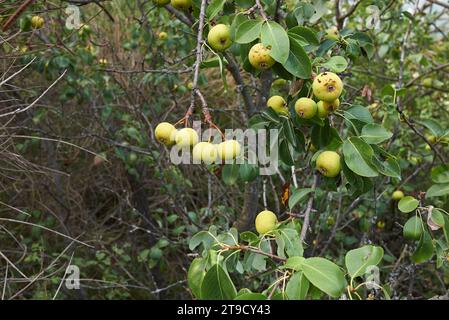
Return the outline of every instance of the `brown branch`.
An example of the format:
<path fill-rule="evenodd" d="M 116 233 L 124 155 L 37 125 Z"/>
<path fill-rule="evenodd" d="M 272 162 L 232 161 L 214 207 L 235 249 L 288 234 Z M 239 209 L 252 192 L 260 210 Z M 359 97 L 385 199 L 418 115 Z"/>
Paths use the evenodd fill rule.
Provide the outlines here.
<path fill-rule="evenodd" d="M 344 22 L 349 16 L 353 14 L 361 2 L 361 0 L 358 1 L 353 4 L 344 15 L 341 14 L 340 7 L 340 1 L 338 0 L 336 0 L 335 5 L 336 11 L 336 15 L 337 29 L 340 30 L 343 28 Z"/>
<path fill-rule="evenodd" d="M 311 195 L 309 199 L 307 205 L 304 215 L 304 220 L 302 228 L 300 237 L 301 241 L 304 241 L 310 222 L 310 215 L 312 208 L 314 198 L 314 194 Z M 316 189 L 318 178 L 317 174 L 314 174 L 313 180 L 312 187 L 311 187 L 313 191 Z"/>
<path fill-rule="evenodd" d="M 443 7 L 447 9 L 449 9 L 449 4 L 445 3 L 441 1 L 435 0 L 428 0 L 426 1 L 433 3 L 431 4 L 435 4 Z"/>
<path fill-rule="evenodd" d="M 6 31 L 13 22 L 24 12 L 26 8 L 34 2 L 34 0 L 25 0 L 14 13 L 10 17 L 5 23 L 2 29 L 4 31 Z"/>

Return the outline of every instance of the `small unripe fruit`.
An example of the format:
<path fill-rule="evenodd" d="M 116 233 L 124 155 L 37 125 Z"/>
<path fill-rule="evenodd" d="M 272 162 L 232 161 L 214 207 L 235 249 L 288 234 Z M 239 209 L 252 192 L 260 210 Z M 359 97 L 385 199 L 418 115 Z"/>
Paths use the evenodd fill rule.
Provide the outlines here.
<path fill-rule="evenodd" d="M 136 153 L 134 152 L 130 152 L 128 155 L 128 162 L 132 164 L 136 162 L 138 157 Z"/>
<path fill-rule="evenodd" d="M 340 34 L 337 28 L 335 27 L 329 28 L 331 29 L 326 30 L 325 39 L 328 39 L 338 41 L 340 37 Z"/>
<path fill-rule="evenodd" d="M 199 139 L 197 133 L 194 129 L 190 128 L 184 128 L 179 130 L 178 130 L 175 136 L 175 141 L 177 146 L 181 148 L 183 148 L 193 146 L 197 144 Z"/>
<path fill-rule="evenodd" d="M 312 99 L 303 97 L 303 98 L 298 99 L 295 104 L 295 110 L 298 115 L 300 118 L 309 119 L 313 117 L 314 117 L 318 110 L 317 105 Z"/>
<path fill-rule="evenodd" d="M 255 68 L 259 70 L 265 70 L 270 68 L 274 65 L 275 61 L 270 55 L 271 50 L 265 47 L 262 43 L 258 43 L 253 46 L 250 50 L 248 56 L 250 64 Z"/>
<path fill-rule="evenodd" d="M 167 122 L 163 122 L 159 124 L 158 124 L 156 128 L 155 129 L 155 136 L 156 140 L 168 146 L 172 145 L 175 141 L 175 136 L 177 132 L 177 129 L 171 124 Z"/>
<path fill-rule="evenodd" d="M 317 109 L 318 117 L 320 118 L 324 118 L 328 116 L 329 112 L 324 106 L 324 101 L 319 101 L 317 104 Z"/>
<path fill-rule="evenodd" d="M 312 87 L 314 95 L 320 100 L 325 101 L 331 102 L 337 99 L 341 95 L 343 88 L 343 84 L 339 76 L 334 73 L 330 72 L 323 72 L 316 76 L 313 82 Z"/>
<path fill-rule="evenodd" d="M 278 221 L 276 216 L 273 212 L 268 210 L 264 210 L 257 215 L 255 221 L 255 225 L 256 229 L 259 234 L 265 234 L 275 229 L 276 225 Z"/>
<path fill-rule="evenodd" d="M 429 78 L 425 78 L 424 80 L 423 78 L 422 85 L 427 88 L 431 88 L 433 85 L 433 79 Z"/>
<path fill-rule="evenodd" d="M 384 229 L 385 227 L 385 222 L 383 221 L 378 221 L 376 225 L 377 228 L 380 229 Z"/>
<path fill-rule="evenodd" d="M 335 100 L 330 102 L 324 101 L 323 100 L 323 105 L 324 109 L 328 112 L 327 113 L 335 112 L 333 111 L 337 110 L 340 105 L 340 100 L 338 99 Z"/>
<path fill-rule="evenodd" d="M 327 177 L 335 177 L 340 173 L 341 169 L 340 157 L 339 154 L 333 151 L 324 151 L 317 157 L 316 162 L 316 167 L 319 172 L 323 175 Z"/>
<path fill-rule="evenodd" d="M 208 42 L 211 47 L 215 50 L 221 51 L 225 50 L 230 47 L 232 43 L 230 33 L 230 29 L 227 25 L 223 24 L 217 24 L 217 25 L 210 29 L 210 30 L 208 34 Z"/>
<path fill-rule="evenodd" d="M 166 32 L 159 32 L 158 37 L 158 39 L 164 41 L 162 40 L 166 40 L 168 36 Z"/>
<path fill-rule="evenodd" d="M 187 88 L 190 90 L 194 89 L 193 88 L 193 82 L 189 82 L 187 85 Z"/>
<path fill-rule="evenodd" d="M 223 160 L 223 161 L 235 159 L 236 157 L 240 155 L 241 149 L 241 147 L 238 141 L 234 140 L 226 140 L 218 145 L 217 148 L 219 158 Z"/>
<path fill-rule="evenodd" d="M 427 152 L 431 151 L 431 148 L 429 144 L 426 144 L 425 147 L 425 151 L 429 151 Z"/>
<path fill-rule="evenodd" d="M 190 8 L 192 5 L 192 1 L 190 0 L 171 0 L 171 4 L 174 8 L 182 10 L 186 10 Z"/>
<path fill-rule="evenodd" d="M 281 78 L 277 78 L 279 79 L 274 80 L 272 84 L 274 86 L 282 86 L 286 84 L 287 82 L 287 80 Z"/>
<path fill-rule="evenodd" d="M 38 16 L 36 15 L 31 18 L 31 24 L 32 28 L 37 29 L 39 29 L 43 27 L 45 22 L 43 17 Z"/>
<path fill-rule="evenodd" d="M 400 190 L 397 190 L 393 192 L 392 197 L 393 200 L 397 201 L 403 198 L 404 197 L 404 193 Z"/>
<path fill-rule="evenodd" d="M 288 114 L 288 111 L 287 104 L 283 97 L 276 95 L 271 97 L 270 97 L 267 102 L 267 106 L 272 108 L 276 113 Z"/>
<path fill-rule="evenodd" d="M 169 2 L 170 4 L 170 0 L 153 0 L 154 3 L 159 6 L 164 6 L 168 4 Z"/>
<path fill-rule="evenodd" d="M 102 67 L 103 66 L 107 65 L 108 61 L 106 60 L 108 59 L 102 58 L 100 60 L 99 58 L 99 63 Z"/>
<path fill-rule="evenodd" d="M 203 162 L 206 164 L 210 164 L 214 163 L 217 159 L 217 154 L 218 154 L 216 146 L 211 143 L 207 142 L 199 142 L 199 143 L 195 145 L 192 151 L 192 156 L 195 161 L 199 162 Z"/>

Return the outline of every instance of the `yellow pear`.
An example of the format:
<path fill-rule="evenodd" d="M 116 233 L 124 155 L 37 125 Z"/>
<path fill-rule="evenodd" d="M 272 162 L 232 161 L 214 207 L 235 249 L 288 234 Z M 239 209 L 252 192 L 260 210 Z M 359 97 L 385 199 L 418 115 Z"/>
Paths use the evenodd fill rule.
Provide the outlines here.
<path fill-rule="evenodd" d="M 335 27 L 329 28 L 331 29 L 326 30 L 325 38 L 328 39 L 337 41 L 339 39 L 340 35 L 340 34 L 337 28 Z"/>
<path fill-rule="evenodd" d="M 317 105 L 314 100 L 304 97 L 299 99 L 298 99 L 295 104 L 295 110 L 298 115 L 300 118 L 309 119 L 313 117 L 314 117 L 317 112 Z"/>
<path fill-rule="evenodd" d="M 266 47 L 261 43 L 258 43 L 253 46 L 250 50 L 248 56 L 250 64 L 255 68 L 259 70 L 265 70 L 270 68 L 274 65 L 275 61 L 270 55 L 271 50 Z"/>
<path fill-rule="evenodd" d="M 192 1 L 190 0 L 171 0 L 171 4 L 174 8 L 182 10 L 186 10 L 190 8 L 192 5 Z"/>
<path fill-rule="evenodd" d="M 276 95 L 271 97 L 270 97 L 267 102 L 267 106 L 272 108 L 276 113 L 288 114 L 288 111 L 287 104 L 283 97 Z"/>
<path fill-rule="evenodd" d="M 259 234 L 265 234 L 275 229 L 276 225 L 278 221 L 276 216 L 273 212 L 268 210 L 264 210 L 259 213 L 256 217 L 255 221 L 255 225 L 256 229 Z"/>
<path fill-rule="evenodd" d="M 177 146 L 181 148 L 193 146 L 197 144 L 199 139 L 197 133 L 194 129 L 190 128 L 185 128 L 178 130 L 175 136 L 175 141 Z"/>
<path fill-rule="evenodd" d="M 324 101 L 323 100 L 323 105 L 324 109 L 328 112 L 327 113 L 335 112 L 333 111 L 337 110 L 340 105 L 340 100 L 338 99 L 335 100 L 330 102 Z"/>
<path fill-rule="evenodd" d="M 329 112 L 324 106 L 324 101 L 319 101 L 317 104 L 317 111 L 318 115 L 320 118 L 324 118 L 328 116 Z"/>
<path fill-rule="evenodd" d="M 404 197 L 404 193 L 400 190 L 397 190 L 393 192 L 392 197 L 393 200 L 397 201 L 403 198 Z"/>
<path fill-rule="evenodd" d="M 235 159 L 236 157 L 240 155 L 241 151 L 241 147 L 238 141 L 234 140 L 226 140 L 218 145 L 217 148 L 219 158 L 223 160 L 223 161 Z"/>
<path fill-rule="evenodd" d="M 161 122 L 163 123 L 158 124 L 155 129 L 155 134 L 156 140 L 168 146 L 172 145 L 175 141 L 175 136 L 177 132 L 177 129 L 171 124 L 167 122 Z"/>
<path fill-rule="evenodd" d="M 162 41 L 167 39 L 168 35 L 166 32 L 159 32 L 158 36 L 159 40 L 163 40 Z"/>
<path fill-rule="evenodd" d="M 223 24 L 218 24 L 213 27 L 210 30 L 208 34 L 208 42 L 211 47 L 216 50 L 221 51 L 225 50 L 230 47 L 232 43 L 230 33 L 230 29 L 227 25 Z"/>
<path fill-rule="evenodd" d="M 324 101 L 331 102 L 337 99 L 341 95 L 343 88 L 343 84 L 339 76 L 334 73 L 330 72 L 323 72 L 316 76 L 313 82 L 312 87 L 314 95 L 320 100 Z"/>
<path fill-rule="evenodd" d="M 327 177 L 335 177 L 340 173 L 341 169 L 340 157 L 339 154 L 333 151 L 324 151 L 317 157 L 316 162 L 316 167 L 319 172 L 323 175 Z"/>
<path fill-rule="evenodd" d="M 31 24 L 32 28 L 37 29 L 39 29 L 43 27 L 45 22 L 43 18 L 37 15 L 36 15 L 31 18 Z"/>
<path fill-rule="evenodd" d="M 164 6 L 168 4 L 169 2 L 170 4 L 170 0 L 153 0 L 154 3 L 159 6 Z"/>
<path fill-rule="evenodd" d="M 217 154 L 218 154 L 216 146 L 214 144 L 207 142 L 199 142 L 199 143 L 195 145 L 192 151 L 192 153 L 193 159 L 199 162 L 203 162 L 206 164 L 210 164 L 214 163 L 217 159 Z"/>

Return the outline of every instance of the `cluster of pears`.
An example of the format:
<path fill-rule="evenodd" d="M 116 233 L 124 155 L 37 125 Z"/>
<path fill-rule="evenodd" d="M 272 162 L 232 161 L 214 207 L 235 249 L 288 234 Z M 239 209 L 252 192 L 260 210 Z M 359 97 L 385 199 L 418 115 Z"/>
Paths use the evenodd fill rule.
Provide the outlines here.
<path fill-rule="evenodd" d="M 297 100 L 295 104 L 295 110 L 299 117 L 306 119 L 309 119 L 313 117 L 317 114 L 319 118 L 325 118 L 332 112 L 338 109 L 340 102 L 339 98 L 343 89 L 343 83 L 337 74 L 330 72 L 323 72 L 316 76 L 312 84 L 313 95 L 320 100 L 316 103 L 313 99 L 303 97 Z"/>
<path fill-rule="evenodd" d="M 322 72 L 314 80 L 312 84 L 312 88 L 314 95 L 320 101 L 316 102 L 312 98 L 303 97 L 298 99 L 295 104 L 295 111 L 300 118 L 306 119 L 310 119 L 318 115 L 318 117 L 323 118 L 327 117 L 330 113 L 338 109 L 340 102 L 339 98 L 343 89 L 343 84 L 339 76 L 331 72 Z M 276 95 L 271 97 L 267 102 L 267 106 L 270 107 L 279 114 L 288 114 L 288 109 L 287 104 L 283 97 Z"/>
<path fill-rule="evenodd" d="M 339 76 L 331 72 L 323 72 L 315 78 L 312 85 L 312 89 L 315 97 L 319 99 L 318 104 L 311 98 L 302 97 L 295 102 L 295 111 L 300 118 L 306 119 L 310 119 L 316 116 L 323 118 L 327 116 L 338 108 L 340 104 L 339 98 L 343 89 L 343 84 Z M 320 153 L 316 160 L 316 168 L 321 174 L 327 177 L 337 177 L 341 170 L 341 161 L 340 156 L 337 152 L 331 151 L 325 151 Z M 288 108 L 285 99 L 280 96 L 276 95 L 269 98 L 266 105 L 279 114 L 288 114 Z"/>
<path fill-rule="evenodd" d="M 209 164 L 218 163 L 218 160 L 226 161 L 234 159 L 241 154 L 241 147 L 239 142 L 235 140 L 226 140 L 218 144 L 213 144 L 209 142 L 200 142 L 198 134 L 194 129 L 186 127 L 178 130 L 171 124 L 167 122 L 161 122 L 155 129 L 155 136 L 156 140 L 168 146 L 176 144 L 178 148 L 188 148 L 192 147 L 192 156 L 195 161 Z"/>

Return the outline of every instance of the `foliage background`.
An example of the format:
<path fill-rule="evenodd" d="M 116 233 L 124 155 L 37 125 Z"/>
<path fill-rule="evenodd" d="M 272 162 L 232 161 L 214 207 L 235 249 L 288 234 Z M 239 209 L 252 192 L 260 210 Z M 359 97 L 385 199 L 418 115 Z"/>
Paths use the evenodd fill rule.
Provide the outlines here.
<path fill-rule="evenodd" d="M 194 234 L 214 224 L 224 231 L 235 225 L 241 231 L 253 228 L 254 214 L 263 209 L 262 192 L 263 179 L 226 185 L 218 172 L 202 166 L 175 166 L 170 163 L 167 149 L 156 142 L 153 136 L 154 128 L 161 121 L 177 122 L 189 107 L 197 30 L 176 18 L 174 9 L 158 8 L 150 1 L 132 1 L 112 0 L 95 3 L 88 1 L 37 1 L 29 6 L 9 28 L 0 33 L 1 82 L 29 63 L 28 67 L 0 87 L 1 128 L 0 223 L 0 280 L 4 298 L 27 299 L 126 299 L 165 299 L 194 298 L 185 280 L 191 260 L 199 253 L 189 250 L 188 243 Z M 356 198 L 323 188 L 317 191 L 310 232 L 306 240 L 307 254 L 326 257 L 342 265 L 346 251 L 370 242 L 383 246 L 385 252 L 381 276 L 383 283 L 388 283 L 395 298 L 421 299 L 447 294 L 449 283 L 448 263 L 437 269 L 434 260 L 416 265 L 409 259 L 414 243 L 402 239 L 402 226 L 409 217 L 400 212 L 391 198 L 392 191 L 399 188 L 423 202 L 448 210 L 448 195 L 425 202 L 424 193 L 433 183 L 430 176 L 431 169 L 443 161 L 436 156 L 436 151 L 447 161 L 448 140 L 431 141 L 433 149 L 426 148 L 426 138 L 448 128 L 448 8 L 429 1 L 335 1 L 343 13 L 357 3 L 355 10 L 342 20 L 336 13 L 334 0 L 326 3 L 327 11 L 316 23 L 305 23 L 318 32 L 339 24 L 349 29 L 364 30 L 373 40 L 371 60 L 358 53 L 341 76 L 347 89 L 347 100 L 367 107 L 374 119 L 394 134 L 388 142 L 389 151 L 399 159 L 403 179 L 377 177 L 372 191 Z M 276 76 L 261 78 L 240 69 L 240 75 L 247 86 L 243 90 L 229 69 L 222 72 L 229 88 L 225 90 L 219 68 L 201 68 L 199 85 L 211 109 L 214 121 L 222 128 L 246 128 L 251 116 L 264 109 L 268 93 L 287 96 L 291 84 L 271 86 Z M 284 184 L 278 175 L 265 179 L 268 206 L 280 215 L 285 215 L 286 209 L 281 200 Z M 81 18 L 91 29 L 81 31 L 65 29 L 65 8 L 70 3 L 78 5 L 82 14 Z M 69 290 L 59 285 L 69 262 L 78 265 L 81 271 L 81 290 Z M 260 290 L 268 285 L 257 273 L 233 276 L 234 282 Z M 382 9 L 380 30 L 366 29 L 367 7 L 373 3 Z M 400 93 L 400 109 L 411 122 L 411 127 L 390 104 L 388 86 L 393 84 L 405 88 Z M 19 6 L 18 1 L 1 1 L 0 20 L 2 26 Z M 313 174 L 310 168 L 298 168 L 297 178 L 300 185 L 310 186 Z M 45 26 L 37 31 L 30 28 L 30 17 L 37 14 L 45 18 Z M 54 82 L 54 86 L 30 108 L 17 114 L 3 115 L 29 105 Z M 299 1 L 282 1 L 281 10 L 285 13 L 299 5 Z M 245 89 L 254 101 L 254 111 L 245 106 Z M 422 84 L 424 78 L 435 79 L 430 87 Z M 168 40 L 159 40 L 158 33 L 167 32 Z M 290 180 L 290 171 L 283 168 L 285 177 Z M 197 109 L 193 118 L 199 119 L 202 113 Z M 245 8 L 248 1 L 237 1 Z M 343 54 L 337 47 L 332 54 Z"/>

